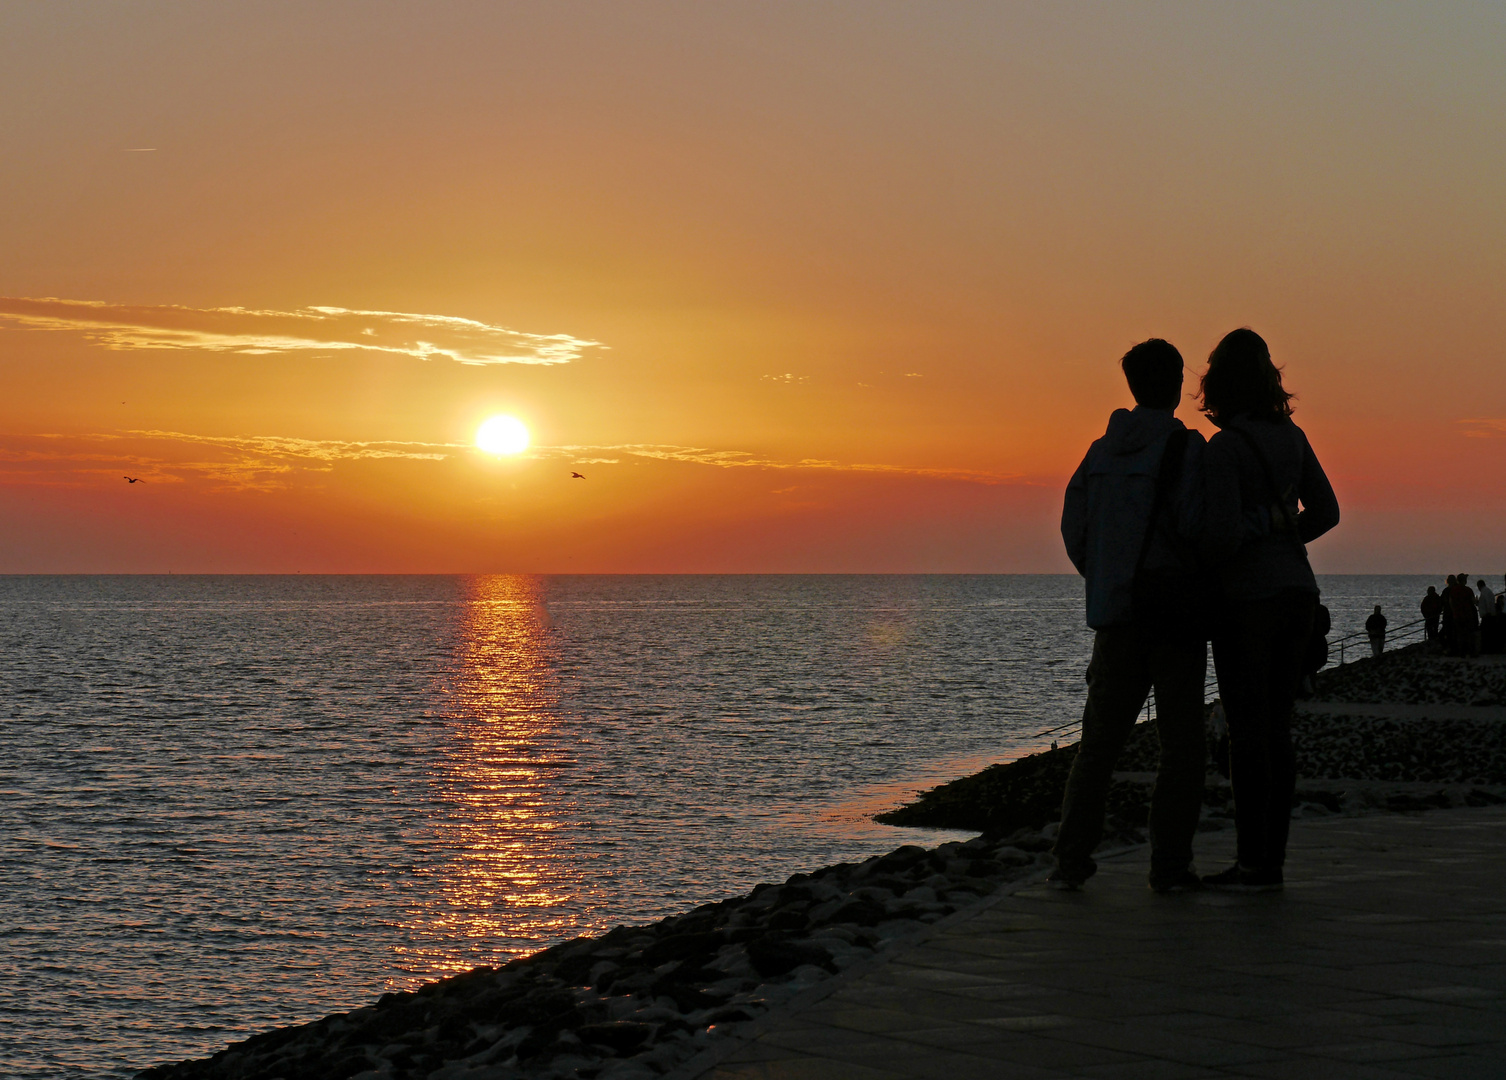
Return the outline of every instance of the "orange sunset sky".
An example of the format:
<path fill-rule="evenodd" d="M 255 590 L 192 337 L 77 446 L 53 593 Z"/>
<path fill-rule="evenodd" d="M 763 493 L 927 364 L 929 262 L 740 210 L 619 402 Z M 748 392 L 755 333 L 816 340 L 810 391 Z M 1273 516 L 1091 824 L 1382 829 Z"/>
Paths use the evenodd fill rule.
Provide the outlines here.
<path fill-rule="evenodd" d="M 1069 571 L 1056 529 L 1063 485 L 1112 408 L 1130 403 L 1115 364 L 1128 345 L 1154 334 L 1179 345 L 1194 376 L 1221 333 L 1247 323 L 1267 337 L 1345 510 L 1340 529 L 1312 547 L 1319 571 L 1502 572 L 1506 542 L 1506 8 L 1488 3 L 1263 5 L 770 2 L 17 2 L 0 12 L 0 572 Z M 476 427 L 497 413 L 524 421 L 534 444 L 501 457 L 474 448 Z"/>

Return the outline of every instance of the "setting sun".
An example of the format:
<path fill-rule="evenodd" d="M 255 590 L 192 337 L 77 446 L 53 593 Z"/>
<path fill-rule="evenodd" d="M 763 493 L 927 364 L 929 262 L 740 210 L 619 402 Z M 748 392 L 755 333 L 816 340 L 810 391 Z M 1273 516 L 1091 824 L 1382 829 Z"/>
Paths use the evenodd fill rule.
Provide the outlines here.
<path fill-rule="evenodd" d="M 518 454 L 530 445 L 530 434 L 527 428 L 522 422 L 511 416 L 502 415 L 492 417 L 481 424 L 476 433 L 476 446 L 485 452 L 501 455 Z"/>

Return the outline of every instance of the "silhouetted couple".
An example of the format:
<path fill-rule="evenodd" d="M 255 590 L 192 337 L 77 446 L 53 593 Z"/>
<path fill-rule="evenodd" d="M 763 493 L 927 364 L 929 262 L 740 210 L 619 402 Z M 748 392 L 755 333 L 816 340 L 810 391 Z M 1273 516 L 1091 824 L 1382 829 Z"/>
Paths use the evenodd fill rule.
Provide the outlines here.
<path fill-rule="evenodd" d="M 1183 383 L 1183 357 L 1166 340 L 1152 339 L 1130 349 L 1120 362 L 1137 407 L 1113 412 L 1105 435 L 1093 443 L 1067 488 L 1061 528 L 1069 556 L 1086 581 L 1087 622 L 1096 631 L 1079 750 L 1067 782 L 1052 884 L 1078 889 L 1097 869 L 1091 854 L 1101 841 L 1107 795 L 1115 764 L 1152 687 L 1161 757 L 1150 806 L 1151 889 L 1173 893 L 1207 886 L 1248 891 L 1280 888 L 1295 778 L 1290 721 L 1319 594 L 1304 545 L 1337 525 L 1339 510 L 1335 495 L 1303 432 L 1291 421 L 1291 398 L 1262 338 L 1244 328 L 1225 336 L 1211 354 L 1199 390 L 1202 411 L 1221 429 L 1209 442 L 1175 418 Z M 1230 776 L 1235 799 L 1238 863 L 1222 872 L 1200 879 L 1194 869 L 1192 844 L 1203 802 L 1206 762 L 1204 697 L 1207 645 L 1210 638 L 1230 737 Z"/>

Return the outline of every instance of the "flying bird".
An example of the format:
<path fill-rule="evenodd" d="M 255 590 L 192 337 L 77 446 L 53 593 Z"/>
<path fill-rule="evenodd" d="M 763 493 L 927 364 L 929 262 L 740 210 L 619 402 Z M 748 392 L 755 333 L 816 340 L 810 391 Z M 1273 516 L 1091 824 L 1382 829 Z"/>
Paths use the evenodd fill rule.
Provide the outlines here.
<path fill-rule="evenodd" d="M 128 483 L 133 484 L 140 482 L 144 482 L 139 478 L 133 478 L 126 476 L 122 478 L 124 478 Z"/>
<path fill-rule="evenodd" d="M 584 479 L 585 477 L 581 474 L 577 472 L 572 471 L 571 478 L 575 478 Z"/>

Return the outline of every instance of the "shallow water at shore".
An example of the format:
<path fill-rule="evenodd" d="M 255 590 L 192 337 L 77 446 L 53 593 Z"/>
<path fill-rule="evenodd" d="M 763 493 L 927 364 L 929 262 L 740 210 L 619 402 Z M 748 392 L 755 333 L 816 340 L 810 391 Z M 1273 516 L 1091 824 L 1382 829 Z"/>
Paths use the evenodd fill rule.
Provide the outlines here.
<path fill-rule="evenodd" d="M 1037 743 L 1037 733 L 1076 716 L 1091 637 L 1081 621 L 1080 581 L 1070 577 L 502 577 L 412 578 L 0 578 L 0 635 L 9 718 L 0 730 L 0 805 L 14 826 L 0 844 L 0 1073 L 19 1076 L 106 1075 L 215 1049 L 241 1034 L 357 1005 L 378 994 L 615 924 L 653 919 L 788 873 L 943 837 L 873 825 L 868 816 L 919 789 Z M 1339 633 L 1355 610 L 1420 593 L 1426 579 L 1343 579 L 1326 582 Z"/>

